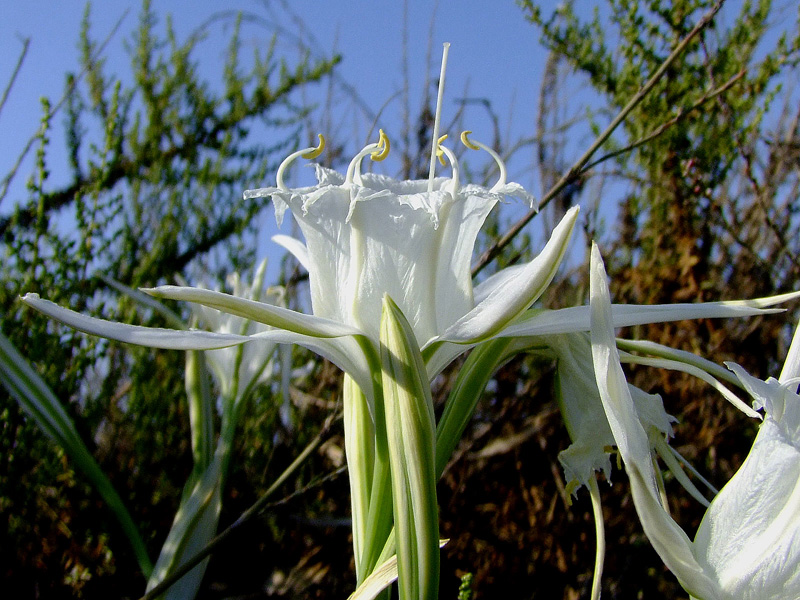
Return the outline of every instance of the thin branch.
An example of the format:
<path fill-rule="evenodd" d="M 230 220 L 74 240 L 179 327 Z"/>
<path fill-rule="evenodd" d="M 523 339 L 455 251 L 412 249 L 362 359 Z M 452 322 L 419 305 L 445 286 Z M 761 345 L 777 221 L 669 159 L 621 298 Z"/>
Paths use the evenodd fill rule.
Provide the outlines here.
<path fill-rule="evenodd" d="M 670 119 L 660 125 L 649 134 L 622 148 L 609 153 L 586 165 L 581 172 L 585 173 L 599 164 L 605 161 L 631 151 L 646 144 L 660 136 L 670 127 L 676 124 L 695 110 L 699 108 L 706 102 L 726 92 L 746 74 L 747 69 L 743 69 L 721 86 L 713 90 L 706 93 L 688 108 L 682 108 Z"/>
<path fill-rule="evenodd" d="M 693 38 L 711 22 L 721 7 L 724 0 L 718 0 L 716 4 L 701 18 L 692 30 L 676 47 L 639 91 L 634 95 L 628 103 L 617 115 L 604 131 L 600 134 L 589 148 L 545 195 L 537 208 L 530 211 L 512 226 L 508 232 L 482 255 L 472 270 L 473 277 L 486 267 L 513 239 L 534 216 L 551 201 L 554 197 L 571 183 L 579 178 L 585 166 L 594 154 L 607 140 L 628 115 L 644 98 L 662 77 L 673 62 L 681 55 Z"/>
<path fill-rule="evenodd" d="M 51 110 L 48 116 L 52 118 L 63 106 L 70 94 L 72 94 L 79 81 L 85 76 L 89 69 L 91 64 L 97 61 L 99 57 L 116 34 L 124 20 L 130 11 L 130 9 L 126 9 L 103 42 L 99 46 L 94 54 L 77 76 L 68 87 L 60 99 Z M 39 130 L 29 139 L 14 165 L 7 175 L 0 181 L 0 203 L 6 197 L 10 185 L 17 173 L 24 159 L 39 137 Z"/>
<path fill-rule="evenodd" d="M 30 37 L 21 39 L 23 46 L 19 57 L 1 98 L 0 99 L 0 113 L 1 113 L 22 66 L 27 54 L 30 44 Z"/>

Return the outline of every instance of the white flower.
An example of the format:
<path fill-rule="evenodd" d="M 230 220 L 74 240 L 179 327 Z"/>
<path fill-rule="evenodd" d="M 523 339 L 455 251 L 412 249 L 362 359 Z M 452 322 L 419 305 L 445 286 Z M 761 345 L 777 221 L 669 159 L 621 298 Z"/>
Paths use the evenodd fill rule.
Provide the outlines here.
<path fill-rule="evenodd" d="M 503 278 L 494 277 L 482 287 L 481 302 L 474 302 L 470 265 L 473 247 L 482 224 L 497 202 L 510 195 L 532 200 L 519 184 L 505 183 L 504 167 L 499 182 L 491 188 L 459 184 L 457 160 L 447 148 L 441 148 L 453 168 L 453 178 L 416 181 L 397 181 L 387 177 L 360 173 L 360 161 L 367 155 L 383 152 L 387 142 L 367 145 L 351 163 L 346 176 L 317 166 L 318 185 L 290 190 L 283 183 L 283 172 L 295 157 L 312 155 L 316 149 L 310 148 L 291 155 L 278 170 L 277 186 L 246 192 L 247 197 L 272 195 L 279 223 L 288 206 L 305 236 L 305 243 L 285 237 L 278 238 L 309 270 L 313 316 L 207 290 L 186 287 L 164 286 L 147 291 L 157 297 L 188 300 L 282 329 L 258 334 L 273 340 L 299 343 L 327 357 L 355 378 L 369 395 L 371 388 L 371 364 L 376 352 L 383 295 L 387 294 L 397 303 L 412 326 L 419 345 L 433 354 L 437 349 L 436 373 L 467 347 L 495 335 L 531 305 L 547 287 L 565 253 L 578 212 L 577 207 L 568 212 L 539 256 L 528 264 L 509 270 Z"/>
<path fill-rule="evenodd" d="M 495 203 L 510 195 L 533 201 L 520 185 L 505 183 L 505 175 L 490 189 L 475 185 L 460 185 L 456 158 L 444 147 L 453 169 L 453 177 L 401 182 L 385 176 L 360 173 L 360 160 L 381 148 L 379 144 L 370 144 L 352 161 L 346 175 L 316 166 L 318 185 L 294 190 L 285 187 L 279 175 L 277 187 L 247 191 L 245 197 L 272 196 L 279 224 L 287 206 L 299 224 L 306 243 L 292 243 L 283 236 L 275 240 L 287 247 L 309 271 L 313 314 L 354 327 L 373 340 L 377 339 L 383 296 L 389 294 L 412 325 L 420 347 L 444 334 L 445 338 L 471 323 L 471 336 L 477 339 L 521 309 L 492 315 L 493 302 L 474 303 L 470 265 L 478 232 Z M 548 284 L 565 250 L 578 212 L 574 208 L 565 218 L 539 262 L 543 268 L 521 269 L 505 287 L 523 311 Z"/>
<path fill-rule="evenodd" d="M 737 365 L 728 365 L 755 399 L 756 407 L 765 409 L 765 417 L 750 453 L 741 468 L 710 504 L 693 543 L 660 503 L 648 436 L 640 422 L 623 373 L 614 341 L 611 305 L 602 262 L 597 248 L 593 246 L 591 281 L 592 351 L 597 384 L 609 424 L 630 479 L 632 496 L 644 530 L 655 549 L 686 590 L 699 600 L 796 600 L 800 595 L 800 397 L 795 393 L 800 362 L 798 358 L 799 330 L 780 382 L 773 380 L 763 382 L 749 376 Z"/>

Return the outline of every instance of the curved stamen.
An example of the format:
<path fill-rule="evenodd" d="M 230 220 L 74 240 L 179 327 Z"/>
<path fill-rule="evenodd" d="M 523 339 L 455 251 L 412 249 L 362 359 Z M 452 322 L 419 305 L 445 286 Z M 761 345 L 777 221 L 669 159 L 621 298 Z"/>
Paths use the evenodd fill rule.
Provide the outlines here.
<path fill-rule="evenodd" d="M 441 145 L 442 142 L 448 138 L 448 133 L 438 138 L 436 153 L 436 156 L 442 166 L 446 166 L 446 163 L 443 157 L 444 153 L 443 147 Z"/>
<path fill-rule="evenodd" d="M 454 196 L 458 193 L 460 185 L 459 184 L 459 164 L 453 152 L 448 148 L 440 144 L 449 136 L 445 135 L 438 139 L 436 155 L 439 159 L 440 163 L 444 165 L 443 155 L 447 157 L 450 163 L 452 172 L 450 193 Z"/>
<path fill-rule="evenodd" d="M 361 185 L 361 161 L 365 156 L 370 155 L 373 161 L 381 161 L 385 159 L 389 152 L 390 148 L 390 143 L 388 138 L 382 129 L 379 132 L 379 142 L 368 144 L 353 158 L 348 166 L 345 179 L 345 184 L 350 184 L 355 180 L 358 185 Z"/>
<path fill-rule="evenodd" d="M 491 191 L 495 191 L 501 187 L 506 185 L 507 175 L 507 171 L 504 163 L 500 156 L 490 147 L 480 142 L 472 140 L 468 137 L 472 132 L 468 130 L 461 133 L 461 142 L 467 147 L 474 150 L 483 150 L 490 154 L 498 166 L 499 172 L 499 179 L 491 189 Z"/>
<path fill-rule="evenodd" d="M 312 160 L 318 157 L 323 151 L 325 147 L 325 137 L 321 134 L 317 134 L 320 142 L 317 147 L 311 147 L 299 150 L 291 154 L 283 160 L 278 169 L 276 175 L 276 182 L 279 189 L 284 190 L 288 189 L 283 181 L 284 175 L 289 166 L 298 158 L 303 158 Z"/>
<path fill-rule="evenodd" d="M 390 151 L 390 143 L 389 139 L 386 135 L 382 129 L 379 129 L 379 136 L 378 147 L 381 151 L 375 151 L 370 155 L 372 160 L 378 162 L 383 161 L 388 155 Z"/>

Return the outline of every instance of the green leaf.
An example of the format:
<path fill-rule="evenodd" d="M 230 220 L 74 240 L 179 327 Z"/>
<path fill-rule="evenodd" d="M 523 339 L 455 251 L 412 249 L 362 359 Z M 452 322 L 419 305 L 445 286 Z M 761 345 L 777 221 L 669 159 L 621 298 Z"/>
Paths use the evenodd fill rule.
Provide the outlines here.
<path fill-rule="evenodd" d="M 364 550 L 366 542 L 366 534 L 375 457 L 375 437 L 374 426 L 370 417 L 367 399 L 355 381 L 346 373 L 343 382 L 343 413 L 345 440 L 345 448 L 351 496 L 352 532 L 357 578 L 360 583 L 365 577 L 364 567 Z"/>
<path fill-rule="evenodd" d="M 436 475 L 440 477 L 463 433 L 488 382 L 497 369 L 518 350 L 508 351 L 515 341 L 511 338 L 499 338 L 477 346 L 465 361 L 452 388 L 437 428 L 436 449 Z"/>
<path fill-rule="evenodd" d="M 349 596 L 348 600 L 374 600 L 381 592 L 398 579 L 397 555 L 393 555 L 378 566 L 357 588 L 354 593 Z M 443 547 L 449 540 L 443 539 L 439 541 L 439 548 Z"/>
<path fill-rule="evenodd" d="M 39 427 L 61 447 L 77 468 L 84 473 L 116 517 L 129 540 L 143 574 L 149 577 L 153 567 L 140 534 L 122 500 L 81 439 L 72 421 L 52 391 L 7 338 L 0 333 L 0 380 L 29 416 L 35 420 Z"/>

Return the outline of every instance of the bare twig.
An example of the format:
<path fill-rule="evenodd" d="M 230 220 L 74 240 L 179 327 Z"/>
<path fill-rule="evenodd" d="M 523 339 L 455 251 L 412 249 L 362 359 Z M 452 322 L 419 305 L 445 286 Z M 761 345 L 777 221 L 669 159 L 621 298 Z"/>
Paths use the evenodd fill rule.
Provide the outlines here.
<path fill-rule="evenodd" d="M 705 94 L 689 107 L 679 109 L 677 113 L 670 119 L 660 125 L 650 133 L 640 138 L 634 142 L 624 147 L 609 153 L 584 166 L 581 172 L 586 172 L 601 163 L 617 156 L 624 154 L 644 145 L 655 139 L 661 135 L 670 127 L 676 124 L 695 110 L 699 108 L 708 101 L 715 98 L 729 90 L 734 85 L 746 74 L 746 69 L 742 69 L 721 86 L 710 91 Z"/>
<path fill-rule="evenodd" d="M 545 195 L 540 202 L 538 207 L 530 211 L 513 225 L 510 230 L 484 253 L 473 268 L 472 273 L 474 277 L 493 260 L 505 246 L 509 244 L 528 222 L 560 192 L 570 184 L 579 178 L 585 166 L 594 154 L 606 141 L 627 116 L 647 95 L 666 72 L 670 65 L 681 55 L 693 38 L 711 22 L 721 7 L 724 0 L 719 1 L 703 16 L 685 38 L 678 44 L 650 78 L 621 110 L 608 126 L 596 139 L 589 148 Z"/>
<path fill-rule="evenodd" d="M 129 13 L 130 9 L 126 9 L 122 15 L 118 20 L 108 35 L 100 45 L 86 65 L 73 80 L 60 99 L 53 107 L 48 116 L 52 117 L 59 111 L 75 88 L 80 80 L 85 76 L 91 65 L 98 59 L 119 29 L 122 23 Z M 14 165 L 7 175 L 0 181 L 0 203 L 5 197 L 11 183 L 15 177 L 24 159 L 40 135 L 39 130 L 29 139 Z"/>
<path fill-rule="evenodd" d="M 30 37 L 21 39 L 23 46 L 14 69 L 10 77 L 2 96 L 0 99 L 0 111 L 1 113 L 21 68 L 27 54 L 30 44 Z"/>

